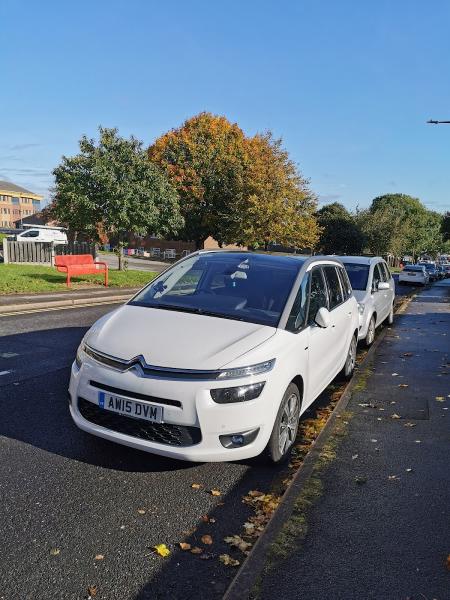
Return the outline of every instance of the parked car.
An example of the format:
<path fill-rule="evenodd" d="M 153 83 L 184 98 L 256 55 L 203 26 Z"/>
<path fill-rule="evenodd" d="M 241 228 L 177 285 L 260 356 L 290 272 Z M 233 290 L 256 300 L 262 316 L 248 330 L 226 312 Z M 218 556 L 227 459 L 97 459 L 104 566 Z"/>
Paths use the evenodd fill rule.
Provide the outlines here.
<path fill-rule="evenodd" d="M 221 461 L 250 458 L 265 451 L 275 464 L 287 458 L 295 440 L 300 416 L 340 372 L 348 379 L 354 370 L 359 325 L 357 304 L 343 265 L 336 258 L 287 256 L 230 251 L 200 251 L 182 259 L 155 279 L 126 304 L 96 322 L 82 340 L 72 367 L 69 391 L 71 415 L 78 427 L 90 433 L 127 446 L 170 457 L 194 461 Z"/>
<path fill-rule="evenodd" d="M 63 229 L 61 228 L 46 226 L 31 226 L 24 231 L 15 235 L 14 237 L 15 241 L 24 242 L 53 242 L 56 244 L 67 244 L 68 240 L 67 235 Z"/>
<path fill-rule="evenodd" d="M 446 278 L 450 278 L 450 263 L 445 263 L 442 265 L 444 269 L 445 275 Z"/>
<path fill-rule="evenodd" d="M 407 284 L 412 283 L 416 285 L 425 285 L 429 283 L 429 275 L 425 267 L 420 265 L 411 265 L 406 267 L 400 272 L 399 277 L 399 283 L 405 283 Z"/>
<path fill-rule="evenodd" d="M 443 265 L 441 264 L 440 264 L 436 266 L 436 267 L 438 275 L 438 279 L 441 280 L 445 278 L 446 276 L 446 271 Z"/>
<path fill-rule="evenodd" d="M 376 328 L 384 322 L 392 325 L 394 316 L 395 288 L 395 283 L 387 265 L 383 258 L 379 257 L 351 256 L 342 256 L 341 259 L 349 276 L 355 297 L 358 302 L 359 314 L 359 339 L 363 341 L 368 348 L 374 341 Z"/>
<path fill-rule="evenodd" d="M 429 276 L 429 280 L 432 281 L 437 281 L 439 277 L 437 269 L 435 263 L 429 262 L 422 262 L 417 264 L 420 266 L 424 266 Z"/>

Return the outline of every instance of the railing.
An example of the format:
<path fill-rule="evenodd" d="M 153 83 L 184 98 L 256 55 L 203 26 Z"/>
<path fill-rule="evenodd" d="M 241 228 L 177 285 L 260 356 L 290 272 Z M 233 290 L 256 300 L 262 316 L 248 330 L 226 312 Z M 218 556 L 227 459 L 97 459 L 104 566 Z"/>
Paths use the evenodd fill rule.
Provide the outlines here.
<path fill-rule="evenodd" d="M 65 244 L 55 244 L 52 242 L 20 242 L 3 239 L 3 258 L 5 263 L 40 264 L 54 265 L 54 255 L 91 254 L 95 260 L 97 250 L 96 245 L 85 242 L 76 242 Z"/>

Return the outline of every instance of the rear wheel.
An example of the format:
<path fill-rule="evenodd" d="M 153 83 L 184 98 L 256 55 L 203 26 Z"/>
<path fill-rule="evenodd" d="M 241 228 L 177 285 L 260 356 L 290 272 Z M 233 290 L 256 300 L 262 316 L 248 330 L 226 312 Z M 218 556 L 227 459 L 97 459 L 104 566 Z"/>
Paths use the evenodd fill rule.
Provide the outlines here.
<path fill-rule="evenodd" d="M 269 458 L 272 463 L 279 463 L 288 459 L 297 434 L 300 414 L 301 400 L 299 389 L 295 384 L 291 383 L 286 390 L 283 397 L 266 450 Z"/>
<path fill-rule="evenodd" d="M 372 315 L 370 320 L 369 323 L 366 336 L 364 340 L 366 347 L 370 347 L 372 344 L 375 338 L 375 317 L 376 316 Z"/>
<path fill-rule="evenodd" d="M 353 375 L 356 364 L 357 345 L 357 341 L 356 336 L 353 336 L 349 347 L 345 363 L 341 373 L 342 377 L 347 380 L 351 379 Z"/>

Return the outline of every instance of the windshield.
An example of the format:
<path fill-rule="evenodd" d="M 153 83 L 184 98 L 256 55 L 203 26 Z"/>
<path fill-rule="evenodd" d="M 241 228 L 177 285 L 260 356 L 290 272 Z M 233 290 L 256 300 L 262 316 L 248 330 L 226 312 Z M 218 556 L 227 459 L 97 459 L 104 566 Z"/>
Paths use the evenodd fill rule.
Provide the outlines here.
<path fill-rule="evenodd" d="M 277 257 L 270 255 L 227 252 L 195 255 L 186 259 L 167 271 L 138 294 L 129 304 L 183 312 L 188 312 L 256 323 L 276 327 L 292 287 L 303 261 L 299 259 L 294 260 L 287 257 Z"/>
<path fill-rule="evenodd" d="M 421 266 L 408 266 L 403 269 L 403 271 L 410 272 L 421 272 L 423 271 L 423 267 Z"/>
<path fill-rule="evenodd" d="M 348 274 L 353 290 L 366 290 L 367 286 L 369 271 L 369 265 L 365 265 L 352 263 L 344 263 L 344 265 Z"/>

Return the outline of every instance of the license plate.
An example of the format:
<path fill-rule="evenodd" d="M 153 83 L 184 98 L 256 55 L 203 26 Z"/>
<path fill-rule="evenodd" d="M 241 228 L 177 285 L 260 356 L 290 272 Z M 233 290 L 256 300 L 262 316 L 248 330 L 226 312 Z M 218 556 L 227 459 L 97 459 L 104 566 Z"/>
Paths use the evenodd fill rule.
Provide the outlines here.
<path fill-rule="evenodd" d="M 98 392 L 98 406 L 102 409 L 117 413 L 122 415 L 157 423 L 161 423 L 163 420 L 163 407 L 152 405 L 145 402 L 141 402 L 103 392 Z"/>

